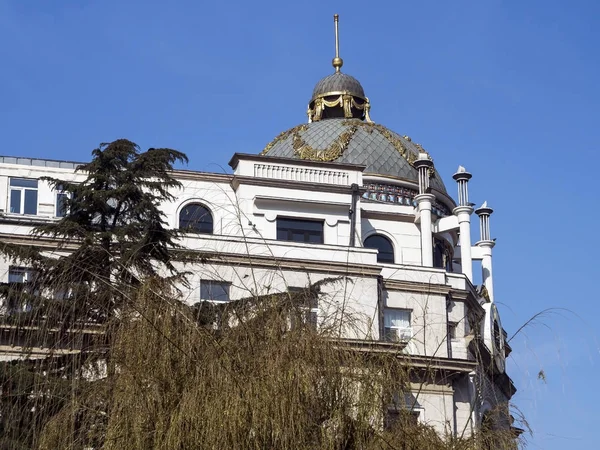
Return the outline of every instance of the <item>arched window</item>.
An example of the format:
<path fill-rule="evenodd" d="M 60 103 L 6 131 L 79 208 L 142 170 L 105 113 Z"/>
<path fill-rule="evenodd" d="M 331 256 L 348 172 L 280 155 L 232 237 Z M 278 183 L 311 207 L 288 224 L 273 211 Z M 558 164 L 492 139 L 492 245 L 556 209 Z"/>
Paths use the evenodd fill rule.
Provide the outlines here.
<path fill-rule="evenodd" d="M 202 233 L 213 234 L 213 218 L 211 213 L 207 208 L 200 204 L 196 203 L 192 203 L 185 206 L 181 211 L 179 215 L 179 229 L 183 231 L 198 233 Z"/>
<path fill-rule="evenodd" d="M 382 235 L 376 234 L 368 237 L 364 242 L 364 248 L 370 248 L 377 249 L 379 252 L 377 257 L 377 261 L 383 263 L 394 263 L 394 251 L 393 246 L 390 240 Z"/>

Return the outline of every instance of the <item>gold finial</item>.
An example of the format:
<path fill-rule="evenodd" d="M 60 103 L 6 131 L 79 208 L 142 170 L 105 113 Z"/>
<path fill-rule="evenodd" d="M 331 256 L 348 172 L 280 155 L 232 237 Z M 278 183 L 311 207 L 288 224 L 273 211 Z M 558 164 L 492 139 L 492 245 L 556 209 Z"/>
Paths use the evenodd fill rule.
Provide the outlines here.
<path fill-rule="evenodd" d="M 338 25 L 339 15 L 334 13 L 335 40 L 335 46 L 336 52 L 335 57 L 332 61 L 332 64 L 335 69 L 336 72 L 340 72 L 340 69 L 343 65 L 343 61 L 339 56 L 339 42 Z"/>

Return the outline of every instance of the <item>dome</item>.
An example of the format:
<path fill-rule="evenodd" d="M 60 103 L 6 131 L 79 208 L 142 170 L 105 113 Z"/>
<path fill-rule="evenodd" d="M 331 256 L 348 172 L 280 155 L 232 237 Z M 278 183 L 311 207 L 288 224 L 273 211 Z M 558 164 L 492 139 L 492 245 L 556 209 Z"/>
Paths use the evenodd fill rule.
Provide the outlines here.
<path fill-rule="evenodd" d="M 261 154 L 267 156 L 356 164 L 366 166 L 364 174 L 387 176 L 404 180 L 418 184 L 418 173 L 412 164 L 417 158 L 419 153 L 424 151 L 420 145 L 414 143 L 407 137 L 403 137 L 381 125 L 356 119 L 338 118 L 330 118 L 325 120 L 299 125 L 282 133 L 266 146 Z M 445 193 L 446 189 L 438 173 L 434 170 L 430 179 L 430 187 Z"/>
<path fill-rule="evenodd" d="M 337 72 L 325 77 L 318 82 L 314 88 L 311 101 L 319 97 L 330 95 L 348 94 L 360 98 L 365 99 L 365 94 L 363 88 L 358 80 L 351 76 L 341 72 Z"/>

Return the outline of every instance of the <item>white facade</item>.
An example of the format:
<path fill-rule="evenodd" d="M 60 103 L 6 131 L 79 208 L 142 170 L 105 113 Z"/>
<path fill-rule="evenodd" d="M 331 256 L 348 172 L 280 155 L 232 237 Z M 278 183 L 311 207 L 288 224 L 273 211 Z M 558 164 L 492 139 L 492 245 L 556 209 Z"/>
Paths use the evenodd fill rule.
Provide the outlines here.
<path fill-rule="evenodd" d="M 396 345 L 385 344 L 389 350 L 412 355 L 416 364 L 432 364 L 448 377 L 442 382 L 433 381 L 414 387 L 418 393 L 414 407 L 422 420 L 443 431 L 459 434 L 480 422 L 484 409 L 507 401 L 514 391 L 509 378 L 494 366 L 483 367 L 478 351 L 487 352 L 489 361 L 500 358 L 489 337 L 493 329 L 490 304 L 464 273 L 451 272 L 441 267 L 424 267 L 421 263 L 422 222 L 416 206 L 369 200 L 363 186 L 374 182 L 416 188 L 409 183 L 362 174 L 365 167 L 239 154 L 232 159 L 233 175 L 178 171 L 174 173 L 183 186 L 173 202 L 162 205 L 170 227 L 179 228 L 182 209 L 197 202 L 211 211 L 213 233 L 188 233 L 181 243 L 187 248 L 219 254 L 220 258 L 195 268 L 191 290 L 184 293 L 184 300 L 192 304 L 202 300 L 202 285 L 212 281 L 229 283 L 229 300 L 306 286 L 326 277 L 340 276 L 339 282 L 326 288 L 316 316 L 321 320 L 342 303 L 345 312 L 354 318 L 343 331 L 344 338 L 381 342 L 397 340 Z M 5 157 L 0 159 L 0 236 L 6 242 L 27 242 L 33 226 L 56 219 L 58 195 L 45 181 L 38 181 L 34 215 L 16 207 L 17 197 L 12 191 L 21 189 L 19 180 L 35 180 L 47 176 L 72 181 L 82 181 L 86 175 L 74 172 L 75 164 Z M 285 218 L 314 220 L 322 224 L 322 243 L 300 242 L 278 239 L 277 223 Z M 433 216 L 429 232 L 435 238 L 442 239 L 455 250 L 452 267 L 460 268 L 459 215 Z M 378 262 L 378 251 L 361 244 L 372 235 L 386 236 L 393 246 L 393 262 Z M 472 248 L 472 258 L 491 258 L 491 246 Z M 483 346 L 475 348 L 473 327 L 481 327 L 486 338 Z M 444 193 L 435 198 L 450 210 L 463 213 Z M 8 281 L 10 273 L 8 261 L 0 264 L 1 280 Z M 353 184 L 362 188 L 355 196 L 356 214 L 349 214 L 353 204 Z M 4 358 L 14 357 L 16 350 L 4 346 Z M 355 220 L 355 246 L 350 246 L 352 221 Z M 52 248 L 52 243 L 39 243 Z"/>

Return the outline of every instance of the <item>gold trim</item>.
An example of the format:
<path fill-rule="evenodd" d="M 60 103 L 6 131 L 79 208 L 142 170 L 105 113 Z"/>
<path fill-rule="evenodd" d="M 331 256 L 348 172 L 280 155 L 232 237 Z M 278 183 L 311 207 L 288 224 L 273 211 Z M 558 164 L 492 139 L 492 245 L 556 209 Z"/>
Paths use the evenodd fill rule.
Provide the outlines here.
<path fill-rule="evenodd" d="M 308 129 L 308 124 L 302 124 L 297 126 L 283 132 L 276 136 L 262 151 L 259 155 L 265 155 L 269 151 L 279 142 L 285 139 L 291 135 Z"/>
<path fill-rule="evenodd" d="M 352 108 L 363 110 L 366 122 L 370 123 L 372 122 L 369 113 L 371 106 L 368 98 L 364 98 L 347 91 L 341 91 L 339 92 L 329 92 L 319 95 L 310 101 L 308 107 L 307 112 L 309 123 L 321 120 L 325 107 L 329 108 L 342 107 L 344 112 L 344 117 L 348 119 L 353 118 Z M 364 99 L 364 103 L 357 103 L 356 98 Z M 332 100 L 327 100 L 326 97 L 337 97 Z"/>
<path fill-rule="evenodd" d="M 311 103 L 317 99 L 320 98 L 332 96 L 337 96 L 347 94 L 357 98 L 359 98 L 367 102 L 369 98 L 358 95 L 357 93 L 346 90 L 342 90 L 344 91 L 331 91 L 316 95 L 316 96 L 312 97 L 309 103 Z"/>
<path fill-rule="evenodd" d="M 301 137 L 299 133 L 294 133 L 293 141 L 292 145 L 294 150 L 294 156 L 304 159 L 316 161 L 324 161 L 328 162 L 337 159 L 343 155 L 356 131 L 359 126 L 355 123 L 348 127 L 348 129 L 342 133 L 325 149 L 315 149 L 306 143 Z"/>

